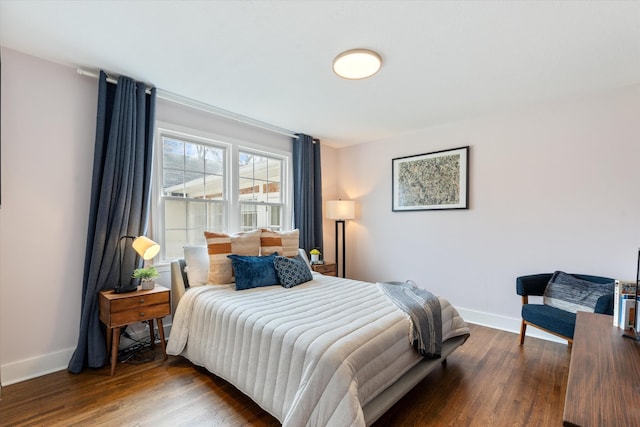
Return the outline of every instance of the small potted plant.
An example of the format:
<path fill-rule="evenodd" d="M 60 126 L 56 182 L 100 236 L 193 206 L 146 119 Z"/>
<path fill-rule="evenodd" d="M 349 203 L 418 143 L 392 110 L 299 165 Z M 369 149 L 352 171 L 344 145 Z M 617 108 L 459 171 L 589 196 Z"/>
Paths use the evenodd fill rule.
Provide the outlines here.
<path fill-rule="evenodd" d="M 311 262 L 315 264 L 320 262 L 319 259 L 321 253 L 316 247 L 309 252 L 311 256 Z"/>
<path fill-rule="evenodd" d="M 153 289 L 155 285 L 154 280 L 160 276 L 154 266 L 148 266 L 150 267 L 140 268 L 134 270 L 132 277 L 141 280 L 141 285 L 142 290 L 149 290 Z"/>

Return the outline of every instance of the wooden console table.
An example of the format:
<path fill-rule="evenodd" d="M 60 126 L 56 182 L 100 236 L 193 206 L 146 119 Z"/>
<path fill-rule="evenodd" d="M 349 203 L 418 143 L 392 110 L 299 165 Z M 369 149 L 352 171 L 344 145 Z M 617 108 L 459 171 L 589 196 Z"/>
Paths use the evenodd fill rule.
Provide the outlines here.
<path fill-rule="evenodd" d="M 582 312 L 578 312 L 577 317 L 567 385 L 563 418 L 563 426 L 640 426 L 640 342 L 622 337 L 622 329 L 612 326 L 612 316 Z"/>

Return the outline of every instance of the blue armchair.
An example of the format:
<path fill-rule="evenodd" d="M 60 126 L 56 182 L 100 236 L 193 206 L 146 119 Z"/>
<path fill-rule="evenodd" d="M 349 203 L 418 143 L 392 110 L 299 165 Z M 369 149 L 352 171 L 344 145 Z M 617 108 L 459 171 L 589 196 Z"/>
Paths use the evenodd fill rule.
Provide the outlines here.
<path fill-rule="evenodd" d="M 528 296 L 543 296 L 553 273 L 522 276 L 516 279 L 516 286 L 517 294 L 522 296 L 522 319 L 520 333 L 520 346 L 524 343 L 526 327 L 530 325 L 567 340 L 572 345 L 577 314 L 554 307 L 542 304 L 529 304 Z M 598 297 L 594 312 L 613 315 L 613 293 Z M 571 274 L 577 278 L 599 284 L 613 283 L 614 279 L 597 276 Z"/>

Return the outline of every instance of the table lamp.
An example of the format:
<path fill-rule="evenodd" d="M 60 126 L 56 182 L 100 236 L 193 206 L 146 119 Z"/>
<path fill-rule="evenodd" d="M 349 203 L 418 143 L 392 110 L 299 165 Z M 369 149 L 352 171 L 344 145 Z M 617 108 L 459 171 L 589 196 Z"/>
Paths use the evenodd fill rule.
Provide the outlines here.
<path fill-rule="evenodd" d="M 154 241 L 144 236 L 122 236 L 119 240 L 118 251 L 119 249 L 119 268 L 118 283 L 114 289 L 115 293 L 123 293 L 132 292 L 137 290 L 139 280 L 131 278 L 128 284 L 123 284 L 121 276 L 122 272 L 123 255 L 122 252 L 122 241 L 128 239 L 133 239 L 132 246 L 136 253 L 145 261 L 153 258 L 160 252 L 160 245 Z"/>

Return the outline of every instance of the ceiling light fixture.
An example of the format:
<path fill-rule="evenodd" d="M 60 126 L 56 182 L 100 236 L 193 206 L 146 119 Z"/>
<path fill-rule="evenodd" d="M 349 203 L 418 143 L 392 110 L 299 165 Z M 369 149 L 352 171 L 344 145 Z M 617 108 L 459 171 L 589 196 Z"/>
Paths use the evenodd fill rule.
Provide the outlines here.
<path fill-rule="evenodd" d="M 346 79 L 362 79 L 370 77 L 378 72 L 382 64 L 382 60 L 379 54 L 371 50 L 365 49 L 351 49 L 340 54 L 333 60 L 333 71 L 339 76 Z"/>

